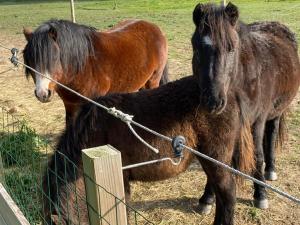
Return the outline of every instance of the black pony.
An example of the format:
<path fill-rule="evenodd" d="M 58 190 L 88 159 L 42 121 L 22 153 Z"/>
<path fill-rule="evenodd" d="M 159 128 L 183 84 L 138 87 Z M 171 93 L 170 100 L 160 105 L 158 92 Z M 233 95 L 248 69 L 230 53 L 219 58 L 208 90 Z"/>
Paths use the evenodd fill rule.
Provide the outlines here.
<path fill-rule="evenodd" d="M 227 107 L 221 115 L 212 115 L 200 105 L 201 101 L 199 94 L 200 90 L 195 78 L 191 76 L 165 85 L 153 90 L 147 90 L 130 94 L 116 94 L 95 99 L 100 103 L 109 107 L 113 106 L 127 113 L 134 115 L 134 120 L 165 135 L 173 137 L 179 134 L 184 135 L 187 140 L 187 144 L 201 152 L 229 165 L 235 164 L 242 170 L 248 172 L 252 170 L 254 165 L 254 156 L 250 126 L 241 114 L 235 96 L 228 93 Z M 146 141 L 161 150 L 157 155 L 139 141 L 130 131 L 127 125 L 93 104 L 87 104 L 81 110 L 74 123 L 69 125 L 61 136 L 55 152 L 44 176 L 43 192 L 50 194 L 44 198 L 44 213 L 47 222 L 56 221 L 60 224 L 88 224 L 86 202 L 78 201 L 68 186 L 75 183 L 77 188 L 77 194 L 85 197 L 83 177 L 81 169 L 75 174 L 70 164 L 62 157 L 61 152 L 81 168 L 81 150 L 96 146 L 110 144 L 121 152 L 123 166 L 173 155 L 172 149 L 169 143 L 162 139 L 138 128 L 136 130 Z M 232 225 L 236 195 L 235 190 L 235 177 L 226 170 L 202 158 L 198 158 L 216 194 L 216 204 L 215 225 Z M 184 171 L 192 161 L 194 155 L 188 151 L 184 151 L 184 156 L 179 166 L 175 166 L 168 162 L 162 162 L 155 165 L 141 167 L 123 171 L 124 181 L 127 198 L 130 192 L 129 181 L 134 180 L 151 181 L 165 179 L 176 175 Z M 76 213 L 76 208 L 81 210 Z"/>
<path fill-rule="evenodd" d="M 300 81 L 300 67 L 295 36 L 287 27 L 277 22 L 258 22 L 250 24 L 244 24 L 238 20 L 239 15 L 238 8 L 229 2 L 227 6 L 218 6 L 211 4 L 199 4 L 194 8 L 193 18 L 196 28 L 192 38 L 193 52 L 193 72 L 199 83 L 203 102 L 211 113 L 216 114 L 222 113 L 226 110 L 229 93 L 233 93 L 237 98 L 243 114 L 247 116 L 252 126 L 252 131 L 256 152 L 256 170 L 253 176 L 263 181 L 265 180 L 263 171 L 264 155 L 265 153 L 265 177 L 274 181 L 277 177 L 274 164 L 275 156 L 274 157 L 275 142 L 282 128 L 283 114 L 297 93 Z M 268 204 L 265 188 L 255 184 L 254 198 L 256 207 L 267 208 Z M 204 211 L 213 203 L 213 191 L 208 182 L 204 195 L 200 200 Z M 284 136 L 279 135 L 279 139 Z"/>

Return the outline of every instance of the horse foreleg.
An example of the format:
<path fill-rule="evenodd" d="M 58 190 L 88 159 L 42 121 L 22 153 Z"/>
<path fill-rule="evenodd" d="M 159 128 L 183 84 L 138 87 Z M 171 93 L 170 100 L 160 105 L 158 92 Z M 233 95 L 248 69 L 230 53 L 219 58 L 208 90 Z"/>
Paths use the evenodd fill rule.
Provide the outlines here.
<path fill-rule="evenodd" d="M 215 177 L 216 179 L 214 183 L 214 188 L 216 196 L 216 211 L 214 225 L 232 225 L 234 224 L 233 220 L 234 218 L 234 208 L 236 200 L 236 191 L 235 182 L 232 174 L 223 170 L 219 170 L 218 172 L 217 170 Z"/>
<path fill-rule="evenodd" d="M 207 178 L 207 182 L 206 184 L 204 193 L 199 200 L 199 212 L 206 215 L 210 213 L 212 208 L 212 206 L 215 201 L 213 187 L 210 181 L 209 182 L 209 178 Z"/>
<path fill-rule="evenodd" d="M 261 181 L 265 182 L 265 179 L 263 175 L 263 164 L 264 160 L 263 147 L 263 140 L 265 125 L 265 121 L 263 120 L 257 120 L 253 126 L 253 136 L 255 148 L 256 164 L 256 169 L 254 175 L 255 178 Z M 254 184 L 254 203 L 255 207 L 259 208 L 264 209 L 268 208 L 268 203 L 266 191 L 264 187 L 255 183 Z"/>
<path fill-rule="evenodd" d="M 129 180 L 129 175 L 130 175 L 129 171 L 125 171 L 127 170 L 123 171 L 123 177 L 124 185 L 125 197 L 125 201 L 126 203 L 130 202 L 131 192 Z"/>
<path fill-rule="evenodd" d="M 66 102 L 64 102 L 65 110 L 66 115 L 65 113 L 66 128 L 69 125 L 67 124 L 71 124 L 76 116 L 76 112 L 78 111 L 79 107 L 79 105 L 74 104 Z"/>
<path fill-rule="evenodd" d="M 203 168 L 207 175 L 208 182 L 206 186 L 206 190 L 207 196 L 201 198 L 200 201 L 203 200 L 213 201 L 213 192 L 216 196 L 216 210 L 214 222 L 214 225 L 233 225 L 234 213 L 234 209 L 236 198 L 236 194 L 235 183 L 233 175 L 229 172 L 225 170 L 210 162 L 202 163 Z"/>
<path fill-rule="evenodd" d="M 264 156 L 265 154 L 265 179 L 270 180 L 272 181 L 277 180 L 277 175 L 275 171 L 275 167 L 276 141 L 278 137 L 278 136 L 280 117 L 278 117 L 272 120 L 268 121 L 267 120 L 265 131 Z"/>

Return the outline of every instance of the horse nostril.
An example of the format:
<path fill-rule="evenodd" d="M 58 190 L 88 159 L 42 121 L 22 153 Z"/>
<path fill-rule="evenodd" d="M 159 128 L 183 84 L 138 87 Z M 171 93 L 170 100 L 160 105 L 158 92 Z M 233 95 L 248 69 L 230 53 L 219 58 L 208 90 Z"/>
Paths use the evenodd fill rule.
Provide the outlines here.
<path fill-rule="evenodd" d="M 48 91 L 48 98 L 50 98 L 52 94 L 52 93 L 49 89 Z"/>
<path fill-rule="evenodd" d="M 225 102 L 225 100 L 223 99 L 221 99 L 220 104 L 220 108 L 222 108 L 224 106 Z"/>

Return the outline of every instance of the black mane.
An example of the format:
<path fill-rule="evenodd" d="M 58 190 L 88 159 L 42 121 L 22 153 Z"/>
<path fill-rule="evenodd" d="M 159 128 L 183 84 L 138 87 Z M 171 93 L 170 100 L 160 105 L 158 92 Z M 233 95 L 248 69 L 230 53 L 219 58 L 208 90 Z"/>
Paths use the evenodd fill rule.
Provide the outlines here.
<path fill-rule="evenodd" d="M 217 45 L 220 49 L 231 49 L 233 46 L 231 33 L 227 31 L 230 24 L 225 11 L 226 7 L 222 5 L 218 5 L 211 3 L 209 3 L 202 6 L 202 17 L 200 23 L 204 30 L 206 26 L 211 32 L 211 37 L 212 39 Z"/>
<path fill-rule="evenodd" d="M 64 73 L 68 72 L 75 75 L 84 68 L 87 57 L 94 55 L 93 36 L 96 32 L 96 28 L 76 24 L 69 21 L 52 19 L 52 20 L 46 22 L 37 28 L 33 33 L 24 50 L 23 55 L 25 64 L 28 64 L 33 67 L 38 66 L 40 70 L 45 71 L 46 69 L 50 73 L 59 58 L 64 72 Z M 59 48 L 59 56 L 54 44 L 56 42 Z M 26 75 L 28 76 L 31 71 L 26 68 Z"/>

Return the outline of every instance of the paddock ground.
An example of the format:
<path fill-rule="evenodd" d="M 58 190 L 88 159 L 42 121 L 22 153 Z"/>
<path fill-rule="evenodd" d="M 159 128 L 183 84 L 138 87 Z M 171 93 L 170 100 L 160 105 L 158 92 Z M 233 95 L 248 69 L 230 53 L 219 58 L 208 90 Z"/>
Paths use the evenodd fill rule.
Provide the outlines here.
<path fill-rule="evenodd" d="M 113 1 L 77 1 L 76 6 L 76 14 L 77 22 L 102 29 L 106 29 L 121 20 L 127 18 L 143 18 L 158 24 L 166 34 L 169 42 L 169 66 L 171 81 L 191 74 L 191 49 L 190 40 L 194 27 L 192 20 L 192 12 L 197 1 L 188 0 L 183 3 L 175 0 L 166 0 L 162 1 L 154 0 L 122 0 L 117 2 L 117 8 L 113 11 Z M 188 171 L 175 178 L 160 182 L 154 182 L 146 183 L 136 182 L 132 184 L 133 193 L 132 198 L 132 205 L 150 220 L 157 224 L 211 224 L 213 220 L 213 213 L 207 216 L 199 215 L 196 208 L 197 202 L 204 188 L 205 180 L 205 175 L 199 168 L 199 164 L 194 164 Z M 38 134 L 49 139 L 53 144 L 64 127 L 64 108 L 61 100 L 56 95 L 51 103 L 43 104 L 37 101 L 33 93 L 34 87 L 32 79 L 26 80 L 22 67 L 0 75 L 0 105 L 6 108 L 13 114 L 23 117 L 28 121 L 29 125 L 37 130 Z M 34 1 L 0 1 L 0 42 L 9 47 L 16 47 L 22 50 L 26 44 L 22 32 L 23 25 L 35 28 L 42 22 L 52 18 L 69 18 L 69 3 L 65 1 Z M 258 210 L 252 206 L 252 185 L 247 181 L 245 186 L 239 189 L 235 215 L 236 224 L 245 225 L 274 225 L 291 224 L 296 225 L 300 224 L 300 207 L 276 194 L 269 192 L 270 209 L 266 210 Z M 272 184 L 300 198 L 300 187 L 299 183 L 300 171 L 300 94 L 298 94 L 291 107 L 288 121 L 289 137 L 282 151 L 278 154 L 277 161 L 279 179 Z M 266 1 L 256 0 L 250 1 L 240 0 L 232 2 L 240 7 L 242 21 L 249 22 L 259 20 L 278 20 L 289 26 L 297 35 L 298 41 L 300 40 L 300 0 L 290 1 Z M 12 67 L 7 59 L 11 54 L 0 47 L 0 73 Z"/>

